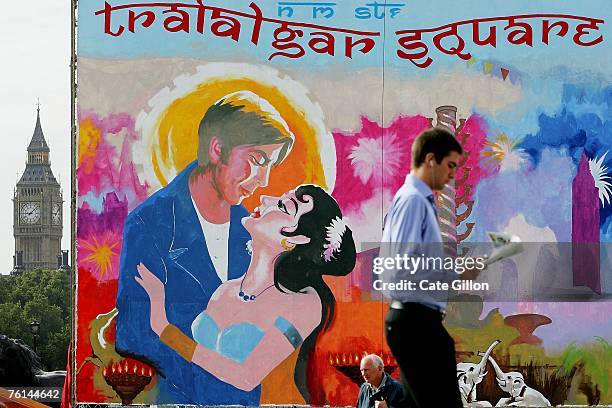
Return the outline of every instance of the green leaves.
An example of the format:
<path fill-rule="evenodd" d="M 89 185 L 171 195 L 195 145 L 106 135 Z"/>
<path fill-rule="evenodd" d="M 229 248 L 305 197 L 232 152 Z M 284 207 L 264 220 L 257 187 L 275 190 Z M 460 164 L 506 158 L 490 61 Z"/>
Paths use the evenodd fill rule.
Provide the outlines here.
<path fill-rule="evenodd" d="M 66 271 L 58 270 L 35 270 L 15 277 L 11 276 L 0 276 L 0 334 L 4 334 L 10 337 L 21 339 L 33 348 L 34 340 L 30 328 L 30 323 L 35 319 L 40 323 L 39 334 L 37 341 L 37 353 L 40 357 L 46 370 L 64 370 L 66 365 L 68 345 L 70 341 L 70 312 L 71 308 L 70 275 Z"/>

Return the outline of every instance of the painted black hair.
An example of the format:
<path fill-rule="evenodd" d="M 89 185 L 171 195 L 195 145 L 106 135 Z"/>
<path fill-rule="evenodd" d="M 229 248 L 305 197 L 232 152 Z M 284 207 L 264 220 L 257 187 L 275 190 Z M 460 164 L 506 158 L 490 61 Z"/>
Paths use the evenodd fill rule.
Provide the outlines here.
<path fill-rule="evenodd" d="M 327 242 L 327 228 L 336 217 L 342 218 L 342 214 L 336 201 L 319 186 L 309 185 L 303 185 L 298 188 L 295 193 L 297 199 L 304 203 L 310 200 L 303 197 L 311 196 L 314 204 L 313 210 L 301 216 L 295 232 L 283 234 L 289 236 L 303 235 L 310 238 L 310 243 L 296 246 L 293 250 L 282 253 L 275 261 L 274 270 L 274 282 L 277 289 L 283 292 L 287 290 L 298 294 L 308 287 L 312 287 L 317 293 L 321 301 L 322 307 L 321 322 L 303 342 L 299 353 L 294 375 L 295 383 L 308 404 L 310 399 L 306 382 L 307 378 L 306 372 L 308 359 L 314 348 L 316 339 L 320 332 L 327 329 L 333 320 L 336 301 L 332 292 L 323 279 L 323 275 L 336 276 L 345 276 L 353 270 L 356 260 L 356 251 L 351 229 L 347 227 L 342 237 L 342 241 L 339 251 L 335 251 L 333 258 L 326 262 L 323 256 L 324 246 Z"/>

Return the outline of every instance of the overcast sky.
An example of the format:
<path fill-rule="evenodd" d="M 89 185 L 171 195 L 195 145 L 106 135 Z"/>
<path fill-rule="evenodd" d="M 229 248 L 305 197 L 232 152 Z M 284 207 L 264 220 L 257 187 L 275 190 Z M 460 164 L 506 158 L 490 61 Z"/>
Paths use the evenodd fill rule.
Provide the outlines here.
<path fill-rule="evenodd" d="M 17 180 L 17 174 L 21 175 L 25 168 L 26 150 L 35 126 L 37 97 L 41 100 L 41 121 L 45 137 L 51 150 L 51 165 L 54 175 L 61 183 L 64 200 L 64 223 L 62 248 L 69 249 L 70 245 L 69 203 L 70 193 L 70 2 L 66 0 L 33 1 L 3 1 L 3 9 L 0 15 L 0 55 L 2 55 L 0 67 L 0 140 L 2 144 L 0 164 L 3 175 L 0 180 L 0 223 L 3 227 L 0 231 L 0 273 L 7 274 L 12 268 L 12 256 L 14 252 L 13 223 L 13 193 Z"/>

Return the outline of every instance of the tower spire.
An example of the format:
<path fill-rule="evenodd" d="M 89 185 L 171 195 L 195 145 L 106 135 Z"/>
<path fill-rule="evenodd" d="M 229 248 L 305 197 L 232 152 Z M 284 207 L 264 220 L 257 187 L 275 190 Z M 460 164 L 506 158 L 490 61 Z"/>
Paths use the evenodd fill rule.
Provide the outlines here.
<path fill-rule="evenodd" d="M 27 158 L 25 169 L 19 178 L 13 198 L 13 235 L 15 239 L 15 268 L 12 274 L 38 269 L 57 269 L 57 256 L 61 251 L 62 223 L 61 210 L 63 203 L 61 187 L 53 174 L 49 160 L 50 150 L 44 136 L 41 124 L 40 110 L 41 106 L 40 99 L 36 99 L 36 124 L 27 149 Z"/>
<path fill-rule="evenodd" d="M 37 103 L 37 116 L 36 123 L 33 135 L 27 150 L 30 152 L 49 152 L 49 148 L 45 139 L 42 128 L 40 118 L 40 102 L 38 98 Z"/>

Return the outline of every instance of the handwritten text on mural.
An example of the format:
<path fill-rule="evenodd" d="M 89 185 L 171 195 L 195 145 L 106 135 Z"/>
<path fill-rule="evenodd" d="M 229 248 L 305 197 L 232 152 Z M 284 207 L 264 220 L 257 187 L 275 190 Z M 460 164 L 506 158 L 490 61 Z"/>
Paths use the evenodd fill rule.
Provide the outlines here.
<path fill-rule="evenodd" d="M 536 40 L 548 46 L 553 36 L 564 37 L 569 34 L 575 44 L 582 46 L 592 46 L 603 42 L 603 35 L 594 36 L 592 32 L 600 30 L 598 24 L 603 24 L 604 20 L 578 16 L 557 14 L 536 14 L 532 15 L 520 15 L 501 17 L 484 18 L 455 22 L 438 27 L 425 29 L 408 29 L 395 31 L 400 47 L 397 51 L 398 57 L 408 60 L 420 68 L 427 68 L 434 61 L 429 55 L 429 46 L 423 39 L 424 35 L 429 35 L 435 47 L 441 52 L 448 55 L 454 55 L 464 60 L 472 59 L 472 54 L 466 51 L 466 42 L 462 36 L 467 34 L 473 45 L 497 47 L 499 41 L 498 34 L 498 23 L 502 25 L 500 37 L 504 38 L 509 44 L 518 45 L 533 46 Z M 573 35 L 569 29 L 575 30 Z M 538 34 L 537 38 L 534 33 Z"/>
<path fill-rule="evenodd" d="M 323 18 L 328 19 L 335 17 L 337 2 L 297 1 L 278 1 L 278 16 L 290 18 L 294 17 L 295 10 L 306 10 L 310 12 L 313 19 Z M 402 9 L 407 4 L 403 3 L 381 3 L 374 1 L 359 6 L 354 9 L 354 17 L 361 20 L 374 19 L 384 19 L 388 14 L 389 18 L 393 19 L 397 17 Z"/>
<path fill-rule="evenodd" d="M 309 53 L 333 55 L 341 54 L 352 59 L 356 52 L 367 54 L 375 48 L 377 38 L 381 38 L 380 32 L 331 27 L 308 23 L 287 21 L 265 17 L 257 4 L 253 3 L 249 6 L 252 12 L 244 12 L 206 5 L 200 0 L 193 3 L 141 3 L 117 5 L 113 6 L 106 2 L 104 8 L 94 14 L 104 16 L 104 34 L 116 37 L 158 24 L 166 31 L 172 33 L 209 33 L 217 37 L 226 37 L 238 43 L 246 24 L 252 45 L 259 45 L 263 23 L 275 26 L 270 44 L 275 51 L 268 56 L 269 60 L 279 57 L 300 58 Z M 603 35 L 598 33 L 602 19 L 562 14 L 534 14 L 472 19 L 456 22 L 432 28 L 396 30 L 397 57 L 409 61 L 419 68 L 427 68 L 434 61 L 430 52 L 432 46 L 442 53 L 470 61 L 472 53 L 467 51 L 467 37 L 472 45 L 483 47 L 496 47 L 503 41 L 511 45 L 532 47 L 537 42 L 548 46 L 554 37 L 570 37 L 575 44 L 584 47 L 593 46 L 603 41 Z"/>

